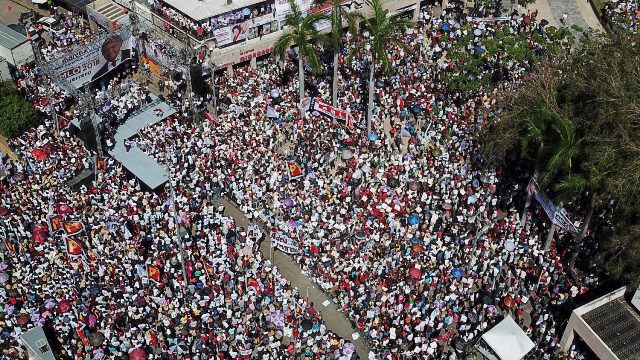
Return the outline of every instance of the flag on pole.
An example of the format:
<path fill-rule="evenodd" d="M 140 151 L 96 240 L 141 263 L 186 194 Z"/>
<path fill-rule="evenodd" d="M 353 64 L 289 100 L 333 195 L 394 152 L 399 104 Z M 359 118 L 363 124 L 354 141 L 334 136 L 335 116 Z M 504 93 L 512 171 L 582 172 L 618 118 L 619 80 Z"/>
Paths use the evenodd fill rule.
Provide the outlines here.
<path fill-rule="evenodd" d="M 291 179 L 295 179 L 300 177 L 303 176 L 303 172 L 301 168 L 297 163 L 293 162 L 288 162 L 288 165 L 289 175 Z"/>
<path fill-rule="evenodd" d="M 78 239 L 70 237 L 66 237 L 66 241 L 67 253 L 74 256 L 81 255 L 83 251 L 83 250 L 82 244 Z"/>
<path fill-rule="evenodd" d="M 74 235 L 84 231 L 84 225 L 82 222 L 78 221 L 65 221 L 63 225 L 64 230 L 67 235 Z"/>
<path fill-rule="evenodd" d="M 160 283 L 161 278 L 160 271 L 159 267 L 158 267 L 154 265 L 147 265 L 147 275 L 149 279 L 157 283 Z"/>
<path fill-rule="evenodd" d="M 106 157 L 96 157 L 95 168 L 96 166 L 96 172 L 100 171 L 104 172 L 106 169 Z"/>
<path fill-rule="evenodd" d="M 62 115 L 58 115 L 58 121 L 59 129 L 64 129 L 69 125 L 70 121 L 71 120 Z"/>
<path fill-rule="evenodd" d="M 62 215 L 55 215 L 49 217 L 49 224 L 50 230 L 51 232 L 55 232 L 61 230 L 62 230 L 63 226 L 62 219 Z"/>

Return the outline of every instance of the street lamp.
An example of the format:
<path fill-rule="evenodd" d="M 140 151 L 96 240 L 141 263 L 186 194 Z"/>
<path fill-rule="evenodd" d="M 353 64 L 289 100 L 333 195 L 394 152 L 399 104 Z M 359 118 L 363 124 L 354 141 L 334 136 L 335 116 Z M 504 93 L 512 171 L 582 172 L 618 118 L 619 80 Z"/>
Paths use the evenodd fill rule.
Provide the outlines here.
<path fill-rule="evenodd" d="M 175 204 L 176 200 L 175 190 L 173 184 L 172 173 L 169 166 L 169 149 L 167 149 L 165 163 L 167 170 L 169 179 L 169 183 L 171 192 L 171 207 L 174 218 L 176 229 L 176 234 L 178 238 L 178 243 L 180 255 L 180 259 L 183 278 L 185 291 L 188 286 L 187 275 L 185 266 L 183 244 L 182 237 L 179 230 L 179 219 Z M 173 148 L 174 144 L 170 147 Z"/>
<path fill-rule="evenodd" d="M 213 57 L 212 55 L 214 48 L 209 48 L 210 52 L 209 54 L 209 58 L 211 77 L 212 88 L 213 108 L 213 114 L 216 119 L 218 115 L 217 110 L 218 106 L 217 105 L 217 96 L 215 86 L 216 81 L 215 80 L 215 73 L 217 69 L 217 65 L 213 62 Z"/>

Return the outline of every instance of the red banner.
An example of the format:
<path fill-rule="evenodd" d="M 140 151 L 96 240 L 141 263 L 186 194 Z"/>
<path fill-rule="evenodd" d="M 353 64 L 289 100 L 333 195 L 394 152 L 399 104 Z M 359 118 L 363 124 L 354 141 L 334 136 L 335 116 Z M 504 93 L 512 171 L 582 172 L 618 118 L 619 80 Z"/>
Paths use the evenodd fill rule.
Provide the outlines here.
<path fill-rule="evenodd" d="M 67 236 L 66 242 L 67 250 L 67 254 L 76 256 L 77 255 L 81 255 L 83 251 L 82 242 L 74 238 L 68 237 Z"/>
<path fill-rule="evenodd" d="M 84 226 L 82 222 L 78 221 L 66 221 L 68 222 L 64 222 L 63 227 L 67 235 L 72 235 L 77 234 L 83 231 L 84 230 Z"/>
<path fill-rule="evenodd" d="M 157 283 L 160 283 L 161 278 L 160 271 L 159 267 L 158 267 L 154 265 L 147 265 L 147 274 L 150 280 L 151 280 Z"/>

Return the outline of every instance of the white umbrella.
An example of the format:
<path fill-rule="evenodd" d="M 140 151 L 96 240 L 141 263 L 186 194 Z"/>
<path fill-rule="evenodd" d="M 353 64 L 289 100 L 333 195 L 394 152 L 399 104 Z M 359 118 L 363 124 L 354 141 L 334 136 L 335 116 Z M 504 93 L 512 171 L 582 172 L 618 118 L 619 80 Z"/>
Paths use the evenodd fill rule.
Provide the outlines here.
<path fill-rule="evenodd" d="M 181 354 L 186 353 L 186 344 L 182 341 L 179 342 L 173 345 L 169 348 L 170 352 L 176 354 Z"/>
<path fill-rule="evenodd" d="M 341 155 L 344 160 L 348 160 L 352 158 L 353 158 L 354 155 L 352 151 L 347 149 L 348 150 L 344 150 Z"/>

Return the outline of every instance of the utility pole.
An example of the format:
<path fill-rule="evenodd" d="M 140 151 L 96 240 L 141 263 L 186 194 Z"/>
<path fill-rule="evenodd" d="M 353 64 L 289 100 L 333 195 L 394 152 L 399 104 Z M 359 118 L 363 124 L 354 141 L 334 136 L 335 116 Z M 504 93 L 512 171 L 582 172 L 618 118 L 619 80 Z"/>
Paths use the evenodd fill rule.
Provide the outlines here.
<path fill-rule="evenodd" d="M 173 182 L 172 174 L 171 170 L 169 166 L 169 149 L 167 149 L 165 163 L 169 177 L 169 182 L 171 193 L 171 207 L 174 218 L 175 226 L 175 232 L 178 239 L 179 252 L 184 285 L 184 290 L 185 292 L 188 286 L 188 282 L 184 258 L 183 241 L 180 233 L 179 226 L 179 217 L 175 206 L 176 198 Z"/>
<path fill-rule="evenodd" d="M 215 75 L 216 77 L 217 66 L 213 61 L 212 55 L 210 51 L 209 61 L 210 65 L 212 87 L 213 109 L 213 114 L 216 119 L 218 115 L 217 95 L 216 92 L 216 80 Z M 210 49 L 211 51 L 214 49 Z"/>

